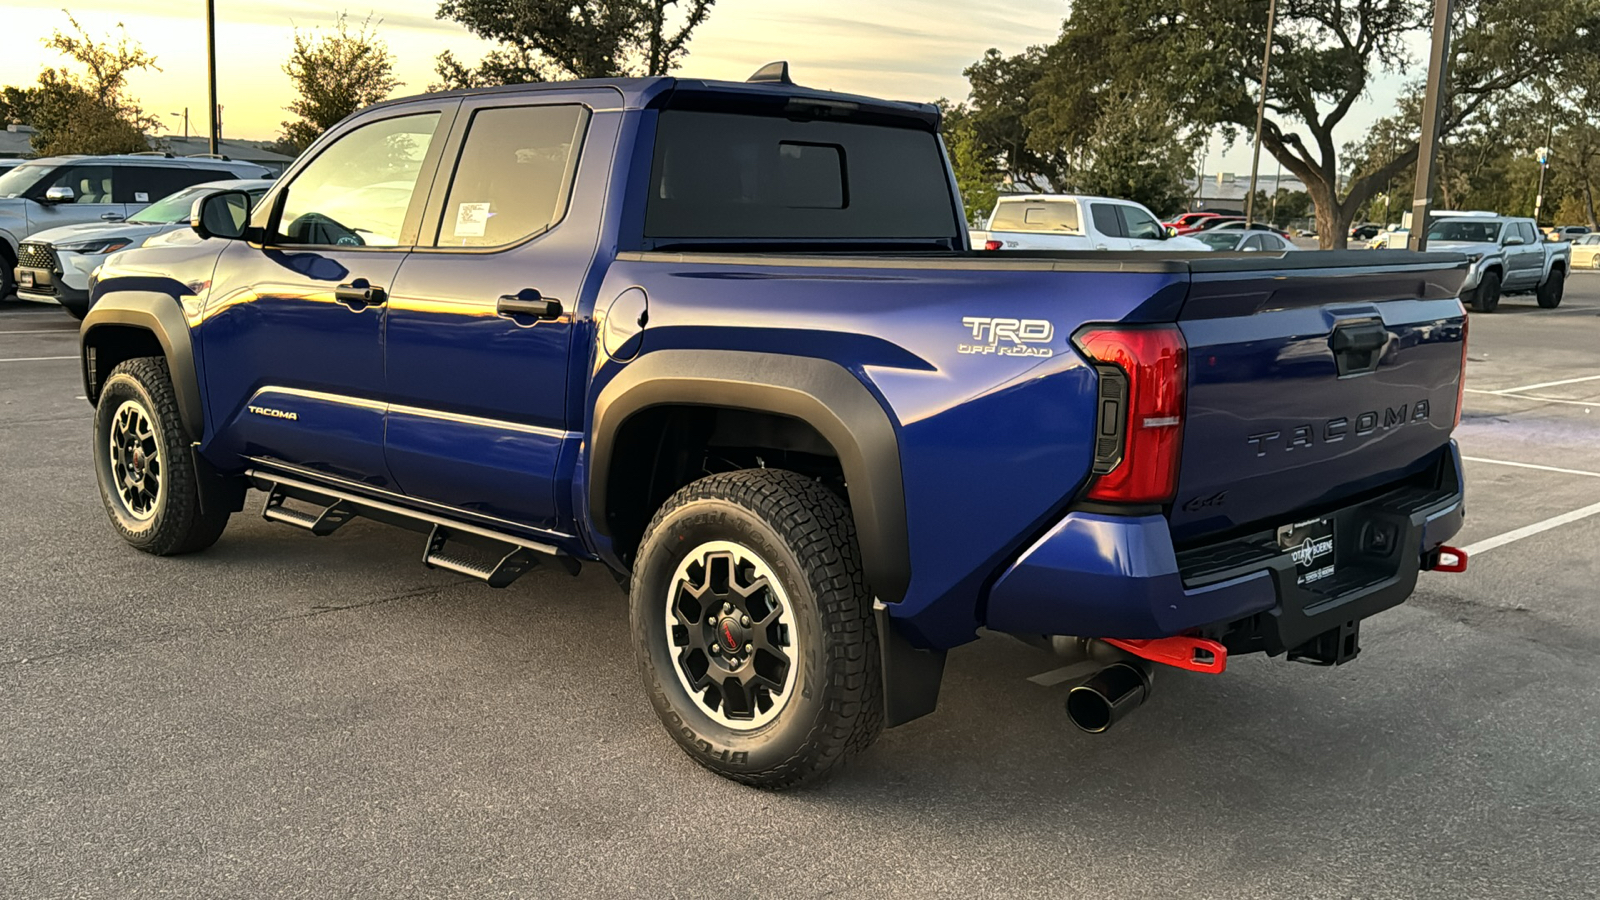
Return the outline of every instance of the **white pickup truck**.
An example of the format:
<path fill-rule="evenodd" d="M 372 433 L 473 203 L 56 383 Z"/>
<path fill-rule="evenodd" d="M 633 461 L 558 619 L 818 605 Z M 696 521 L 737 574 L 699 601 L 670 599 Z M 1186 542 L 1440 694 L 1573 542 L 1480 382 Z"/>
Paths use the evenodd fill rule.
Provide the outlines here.
<path fill-rule="evenodd" d="M 973 232 L 973 245 L 992 250 L 1116 250 L 1211 251 L 1211 247 L 1194 238 L 1169 236 L 1164 225 L 1144 206 L 1132 201 L 1093 196 L 1036 194 L 1001 197 L 989 218 L 987 232 Z"/>
<path fill-rule="evenodd" d="M 1571 267 L 1571 244 L 1566 242 L 1544 240 L 1533 219 L 1501 216 L 1491 214 L 1438 212 L 1434 214 L 1428 233 L 1428 250 L 1461 252 L 1468 256 L 1471 266 L 1461 288 L 1461 299 L 1477 312 L 1493 312 L 1505 294 L 1533 294 L 1541 308 L 1556 308 L 1562 300 L 1565 279 Z M 1404 248 L 1404 232 L 1388 237 Z"/>

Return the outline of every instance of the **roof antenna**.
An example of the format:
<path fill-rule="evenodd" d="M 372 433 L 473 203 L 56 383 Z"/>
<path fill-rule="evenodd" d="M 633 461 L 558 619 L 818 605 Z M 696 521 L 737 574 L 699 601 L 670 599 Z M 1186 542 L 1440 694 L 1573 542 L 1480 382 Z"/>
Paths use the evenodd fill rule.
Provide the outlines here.
<path fill-rule="evenodd" d="M 779 61 L 767 64 L 759 69 L 747 79 L 747 83 L 765 83 L 791 85 L 795 83 L 790 79 L 788 61 Z"/>

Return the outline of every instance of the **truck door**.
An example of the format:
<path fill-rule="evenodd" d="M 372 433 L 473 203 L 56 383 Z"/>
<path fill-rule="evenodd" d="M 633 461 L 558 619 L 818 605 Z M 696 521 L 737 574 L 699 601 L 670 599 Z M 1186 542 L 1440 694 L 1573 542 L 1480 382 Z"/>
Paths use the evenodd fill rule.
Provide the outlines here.
<path fill-rule="evenodd" d="M 1167 236 L 1161 223 L 1143 209 L 1129 205 L 1119 204 L 1116 208 L 1124 236 L 1130 249 L 1139 250 L 1162 250 Z"/>
<path fill-rule="evenodd" d="M 1130 241 L 1124 236 L 1122 221 L 1118 213 L 1118 205 L 1105 202 L 1089 202 L 1090 226 L 1089 231 L 1093 249 L 1118 251 L 1130 249 Z"/>
<path fill-rule="evenodd" d="M 382 327 L 395 276 L 417 236 L 427 185 L 435 171 L 456 100 L 399 107 L 387 118 L 365 120 L 317 149 L 315 156 L 292 172 L 257 211 L 258 223 L 269 231 L 264 244 L 231 242 L 218 259 L 200 330 L 212 422 L 226 423 L 220 432 L 226 451 L 274 466 L 302 470 L 381 488 L 389 485 L 383 458 L 385 394 Z"/>
<path fill-rule="evenodd" d="M 592 108 L 616 106 L 614 94 L 596 93 L 589 103 L 575 102 L 573 93 L 543 103 L 530 95 L 469 100 L 463 103 L 432 191 L 419 247 L 402 265 L 389 304 L 385 338 L 390 399 L 385 450 L 390 471 L 408 496 L 537 529 L 559 531 L 570 518 L 570 496 L 557 491 L 558 468 L 577 457 L 581 405 L 569 395 L 569 363 L 575 323 L 589 318 L 580 305 L 596 254 L 617 115 L 591 113 Z"/>
<path fill-rule="evenodd" d="M 1539 239 L 1539 235 L 1529 222 L 1513 221 L 1507 223 L 1503 240 L 1514 235 L 1524 241 L 1522 245 L 1505 247 L 1506 266 L 1507 274 L 1505 281 L 1505 288 L 1526 289 L 1537 286 L 1543 274 L 1544 263 L 1548 252 Z"/>

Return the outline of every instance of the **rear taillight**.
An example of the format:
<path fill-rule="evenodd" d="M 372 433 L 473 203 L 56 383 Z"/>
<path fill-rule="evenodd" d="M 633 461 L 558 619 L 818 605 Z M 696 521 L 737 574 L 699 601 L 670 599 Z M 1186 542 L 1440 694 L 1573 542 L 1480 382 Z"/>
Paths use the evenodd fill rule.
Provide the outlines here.
<path fill-rule="evenodd" d="M 995 240 L 986 240 L 984 248 L 987 251 L 996 251 L 1001 249 L 1003 245 L 1001 241 Z"/>
<path fill-rule="evenodd" d="M 1074 337 L 1078 348 L 1095 364 L 1100 384 L 1093 474 L 1097 476 L 1086 495 L 1090 500 L 1124 503 L 1161 503 L 1171 500 L 1176 491 L 1181 445 L 1187 371 L 1185 342 L 1177 326 L 1114 328 L 1091 326 Z"/>
<path fill-rule="evenodd" d="M 1467 344 L 1469 319 L 1464 317 L 1462 321 L 1460 370 L 1458 376 L 1458 385 L 1457 402 L 1453 427 L 1460 427 L 1464 397 L 1464 387 L 1466 368 L 1468 359 Z"/>

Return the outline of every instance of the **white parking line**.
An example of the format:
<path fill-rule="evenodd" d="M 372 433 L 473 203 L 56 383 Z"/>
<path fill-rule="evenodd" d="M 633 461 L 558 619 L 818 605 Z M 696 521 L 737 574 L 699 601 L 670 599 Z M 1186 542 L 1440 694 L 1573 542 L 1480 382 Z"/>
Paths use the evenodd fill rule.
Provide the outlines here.
<path fill-rule="evenodd" d="M 1600 401 L 1570 400 L 1572 399 L 1546 397 L 1541 395 L 1511 394 L 1500 391 L 1493 391 L 1465 389 L 1466 393 L 1497 396 L 1506 399 L 1514 399 L 1589 407 L 1600 405 Z"/>
<path fill-rule="evenodd" d="M 77 334 L 79 329 L 73 328 L 71 329 L 41 329 L 19 330 L 0 330 L 0 335 L 46 334 Z"/>
<path fill-rule="evenodd" d="M 1572 522 L 1600 514 L 1600 502 L 1563 514 L 1471 544 L 1461 549 L 1469 558 L 1482 553 Z"/>
<path fill-rule="evenodd" d="M 1560 473 L 1596 477 L 1600 477 L 1600 472 L 1564 468 L 1519 462 L 1467 456 L 1463 455 L 1462 459 L 1467 461 L 1508 466 Z"/>
<path fill-rule="evenodd" d="M 1593 375 L 1567 379 L 1498 390 L 1490 393 L 1505 394 L 1514 393 L 1544 388 L 1591 381 L 1600 380 L 1600 375 Z"/>
<path fill-rule="evenodd" d="M 35 357 L 31 358 L 18 358 L 0 359 L 0 363 L 13 362 L 44 361 L 67 360 L 76 360 L 80 358 L 75 355 L 73 356 Z"/>

